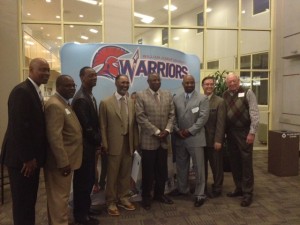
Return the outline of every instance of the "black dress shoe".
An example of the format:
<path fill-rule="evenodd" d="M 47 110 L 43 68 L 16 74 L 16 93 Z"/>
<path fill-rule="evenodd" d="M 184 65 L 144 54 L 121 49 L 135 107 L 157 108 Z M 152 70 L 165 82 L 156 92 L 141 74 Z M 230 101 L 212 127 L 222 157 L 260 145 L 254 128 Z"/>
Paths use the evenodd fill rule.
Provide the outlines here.
<path fill-rule="evenodd" d="M 74 220 L 76 221 L 76 225 L 98 225 L 99 223 L 100 222 L 96 219 L 92 217 L 87 216 L 86 218 L 78 219 Z"/>
<path fill-rule="evenodd" d="M 154 198 L 153 199 L 162 203 L 167 204 L 173 204 L 174 202 L 170 199 L 164 195 L 160 195 L 162 196 L 154 196 Z"/>
<path fill-rule="evenodd" d="M 221 196 L 221 192 L 213 191 L 209 194 L 210 199 L 211 198 L 216 198 L 220 196 Z"/>
<path fill-rule="evenodd" d="M 205 200 L 206 199 L 202 198 L 200 199 L 196 199 L 194 203 L 195 208 L 196 207 L 199 207 L 203 205 Z"/>
<path fill-rule="evenodd" d="M 236 197 L 243 196 L 243 192 L 241 191 L 235 190 L 235 191 L 227 193 L 227 196 L 230 197 Z"/>
<path fill-rule="evenodd" d="M 242 201 L 241 202 L 241 206 L 243 207 L 247 207 L 251 205 L 252 203 L 252 197 L 244 197 Z"/>
<path fill-rule="evenodd" d="M 151 208 L 151 203 L 150 199 L 143 199 L 142 202 L 142 207 L 146 210 L 150 210 Z"/>

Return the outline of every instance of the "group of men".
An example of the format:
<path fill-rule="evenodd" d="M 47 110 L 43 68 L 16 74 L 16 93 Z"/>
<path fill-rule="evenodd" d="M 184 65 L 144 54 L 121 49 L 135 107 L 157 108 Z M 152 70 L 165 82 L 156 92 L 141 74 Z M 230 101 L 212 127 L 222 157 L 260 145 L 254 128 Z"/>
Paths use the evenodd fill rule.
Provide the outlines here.
<path fill-rule="evenodd" d="M 161 90 L 161 79 L 158 73 L 148 74 L 147 82 L 149 86 L 145 91 L 137 92 L 135 101 L 128 97 L 128 91 L 130 84 L 127 75 L 118 75 L 115 80 L 116 93 L 100 102 L 99 111 L 91 89 L 96 86 L 97 74 L 91 67 L 83 67 L 80 71 L 81 86 L 75 95 L 76 86 L 71 76 L 61 74 L 56 81 L 56 93 L 44 104 L 39 88 L 40 84 L 46 84 L 50 75 L 49 65 L 45 59 L 37 58 L 30 62 L 28 78 L 12 90 L 8 102 L 8 126 L 2 147 L 1 162 L 7 166 L 9 175 L 13 202 L 13 213 L 14 225 L 35 225 L 35 206 L 38 188 L 40 168 L 44 167 L 49 225 L 68 225 L 68 203 L 73 179 L 73 214 L 75 222 L 79 224 L 96 224 L 100 222 L 91 216 L 100 212 L 91 208 L 90 194 L 94 185 L 95 173 L 95 152 L 100 151 L 107 156 L 107 180 L 105 194 L 108 214 L 115 216 L 120 215 L 119 208 L 127 210 L 135 210 L 135 205 L 129 201 L 130 177 L 133 151 L 139 149 L 142 156 L 142 207 L 149 211 L 152 200 L 167 204 L 173 204 L 172 200 L 164 194 L 168 173 L 167 163 L 170 134 L 173 130 L 175 139 L 178 188 L 171 193 L 172 196 L 186 195 L 190 192 L 188 178 L 191 157 L 196 176 L 195 197 L 194 206 L 199 207 L 205 202 L 207 192 L 207 162 L 209 161 L 213 174 L 212 197 L 221 196 L 223 179 L 222 154 L 223 137 L 226 131 L 231 160 L 232 171 L 236 189 L 228 194 L 229 197 L 243 196 L 241 206 L 248 206 L 252 203 L 253 183 L 252 154 L 254 137 L 258 122 L 258 111 L 255 96 L 251 90 L 247 90 L 240 86 L 239 77 L 231 72 L 226 79 L 228 90 L 224 94 L 224 100 L 213 93 L 215 83 L 213 77 L 204 78 L 202 84 L 204 95 L 195 91 L 195 78 L 191 75 L 185 75 L 182 82 L 184 93 L 174 97 L 169 91 Z"/>

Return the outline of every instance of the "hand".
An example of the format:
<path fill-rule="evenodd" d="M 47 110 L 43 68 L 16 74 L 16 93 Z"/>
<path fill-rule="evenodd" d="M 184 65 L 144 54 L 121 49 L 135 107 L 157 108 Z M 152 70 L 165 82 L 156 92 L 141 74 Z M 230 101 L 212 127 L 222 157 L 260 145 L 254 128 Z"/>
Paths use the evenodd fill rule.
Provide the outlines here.
<path fill-rule="evenodd" d="M 107 147 L 106 149 L 104 146 L 101 146 L 101 155 L 104 155 L 108 153 Z"/>
<path fill-rule="evenodd" d="M 37 167 L 37 164 L 36 159 L 33 159 L 29 161 L 23 163 L 23 166 L 21 170 L 21 173 L 23 173 L 25 177 L 31 177 L 29 176 L 33 175 L 34 171 Z"/>
<path fill-rule="evenodd" d="M 249 144 L 253 144 L 254 143 L 255 135 L 256 134 L 252 134 L 250 132 L 247 136 L 246 143 Z"/>
<path fill-rule="evenodd" d="M 161 139 L 162 139 L 169 135 L 169 132 L 166 130 L 164 130 L 160 132 L 159 137 Z"/>
<path fill-rule="evenodd" d="M 65 166 L 67 167 L 59 168 L 59 169 L 61 173 L 62 176 L 67 176 L 71 173 L 71 169 L 70 165 Z"/>
<path fill-rule="evenodd" d="M 185 139 L 185 137 L 182 132 L 182 130 L 177 131 L 176 133 L 180 138 Z"/>
<path fill-rule="evenodd" d="M 222 144 L 217 142 L 214 143 L 214 148 L 216 151 L 220 151 L 222 148 Z"/>
<path fill-rule="evenodd" d="M 192 135 L 191 134 L 188 130 L 189 129 L 184 129 L 183 128 L 182 133 L 184 136 L 186 138 Z"/>

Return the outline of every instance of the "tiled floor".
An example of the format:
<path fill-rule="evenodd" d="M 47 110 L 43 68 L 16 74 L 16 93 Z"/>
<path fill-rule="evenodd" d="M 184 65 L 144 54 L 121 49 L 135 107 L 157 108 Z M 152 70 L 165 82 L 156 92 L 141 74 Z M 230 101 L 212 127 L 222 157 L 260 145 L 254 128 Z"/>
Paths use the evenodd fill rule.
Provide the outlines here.
<path fill-rule="evenodd" d="M 102 225 L 118 225 L 183 225 L 187 224 L 192 225 L 300 225 L 300 176 L 288 177 L 277 177 L 267 172 L 267 151 L 254 151 L 255 188 L 253 204 L 248 208 L 244 208 L 240 207 L 240 198 L 230 198 L 226 197 L 226 193 L 234 189 L 232 178 L 230 173 L 225 173 L 223 193 L 221 197 L 214 199 L 208 199 L 202 207 L 198 208 L 193 207 L 192 196 L 173 198 L 176 204 L 172 205 L 166 205 L 154 202 L 150 211 L 146 211 L 140 207 L 139 203 L 135 203 L 137 207 L 137 211 L 129 212 L 121 209 L 121 216 L 117 217 L 111 217 L 106 213 L 104 205 L 102 214 L 97 217 Z M 45 192 L 43 181 L 41 182 L 37 206 L 37 225 L 47 225 L 46 201 Z M 11 207 L 11 203 L 8 186 L 5 187 L 5 203 L 1 208 L 0 225 L 12 225 Z M 94 196 L 97 200 L 102 199 L 103 193 Z"/>

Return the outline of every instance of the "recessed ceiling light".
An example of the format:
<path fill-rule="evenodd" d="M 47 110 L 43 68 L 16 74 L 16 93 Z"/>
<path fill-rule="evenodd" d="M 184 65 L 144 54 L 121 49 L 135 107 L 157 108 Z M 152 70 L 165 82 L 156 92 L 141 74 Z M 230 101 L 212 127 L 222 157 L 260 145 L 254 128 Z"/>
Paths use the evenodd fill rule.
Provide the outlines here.
<path fill-rule="evenodd" d="M 182 29 L 182 32 L 186 33 L 189 32 L 189 29 Z"/>
<path fill-rule="evenodd" d="M 159 39 L 154 39 L 154 43 L 158 43 L 162 40 Z"/>
<path fill-rule="evenodd" d="M 31 13 L 27 13 L 27 16 L 31 16 Z"/>
<path fill-rule="evenodd" d="M 51 34 L 46 34 L 47 37 L 51 36 L 49 35 Z"/>
<path fill-rule="evenodd" d="M 244 10 L 242 10 L 242 14 L 245 14 L 247 12 Z"/>
<path fill-rule="evenodd" d="M 60 16 L 58 15 L 55 17 L 58 19 L 60 19 Z"/>
<path fill-rule="evenodd" d="M 81 2 L 93 5 L 97 5 L 98 3 L 98 1 L 92 0 L 79 0 L 77 1 Z"/>
<path fill-rule="evenodd" d="M 41 30 L 45 29 L 43 28 L 45 27 L 40 27 Z"/>
<path fill-rule="evenodd" d="M 180 38 L 178 37 L 173 37 L 173 40 L 176 41 L 180 40 Z"/>
<path fill-rule="evenodd" d="M 80 13 L 79 17 L 82 18 L 85 16 L 81 14 Z"/>
<path fill-rule="evenodd" d="M 175 5 L 170 5 L 170 10 L 170 11 L 174 11 L 178 9 L 177 8 Z M 163 8 L 166 10 L 168 10 L 169 9 L 169 5 L 165 5 Z"/>
<path fill-rule="evenodd" d="M 80 42 L 74 41 L 74 44 L 80 44 Z"/>
<path fill-rule="evenodd" d="M 74 28 L 74 25 L 71 25 L 68 27 L 73 28 Z"/>
<path fill-rule="evenodd" d="M 60 36 L 58 36 L 57 39 L 60 40 L 63 38 Z"/>
<path fill-rule="evenodd" d="M 94 29 L 90 29 L 88 30 L 92 33 L 98 33 L 98 30 Z"/>
<path fill-rule="evenodd" d="M 34 45 L 34 42 L 30 41 L 26 41 L 26 44 L 30 45 Z"/>
<path fill-rule="evenodd" d="M 47 3 L 51 3 L 51 0 L 46 0 Z"/>
<path fill-rule="evenodd" d="M 81 39 L 88 40 L 89 38 L 87 36 L 81 35 Z"/>

